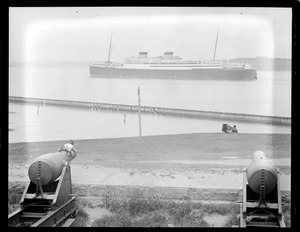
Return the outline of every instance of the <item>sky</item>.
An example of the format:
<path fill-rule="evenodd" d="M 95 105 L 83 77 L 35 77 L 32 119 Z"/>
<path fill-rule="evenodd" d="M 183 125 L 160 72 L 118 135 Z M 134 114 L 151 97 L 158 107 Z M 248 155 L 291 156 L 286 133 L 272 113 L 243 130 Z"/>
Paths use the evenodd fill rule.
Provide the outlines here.
<path fill-rule="evenodd" d="M 185 59 L 208 60 L 213 58 L 214 51 L 218 30 L 219 30 L 216 59 L 247 58 L 262 56 L 273 58 L 291 58 L 292 34 L 292 8 L 235 8 L 178 7 L 36 7 L 9 7 L 9 62 L 62 62 L 107 60 L 110 39 L 112 35 L 112 47 L 111 60 L 121 62 L 124 58 L 137 55 L 139 51 L 148 52 L 148 56 L 158 56 L 167 51 L 173 51 L 175 55 L 179 56 Z"/>

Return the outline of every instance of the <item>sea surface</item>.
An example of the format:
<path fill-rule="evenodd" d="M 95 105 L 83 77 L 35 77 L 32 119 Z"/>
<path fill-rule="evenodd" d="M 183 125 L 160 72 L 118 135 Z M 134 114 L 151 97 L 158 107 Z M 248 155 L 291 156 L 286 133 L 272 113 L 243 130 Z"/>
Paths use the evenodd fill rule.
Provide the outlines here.
<path fill-rule="evenodd" d="M 214 111 L 237 113 L 291 117 L 291 71 L 274 72 L 270 71 L 258 71 L 258 79 L 253 81 L 217 81 L 195 80 L 109 78 L 101 78 L 89 77 L 89 65 L 52 65 L 9 67 L 9 96 L 31 97 L 70 100 L 89 101 L 109 103 L 137 105 L 137 90 L 140 86 L 141 98 L 141 105 L 186 109 Z M 57 140 L 101 138 L 111 138 L 139 136 L 139 130 L 138 115 L 112 112 L 95 111 L 49 106 L 26 104 L 19 104 L 9 102 L 9 142 L 25 142 Z M 220 132 L 223 124 L 236 125 L 240 133 L 290 133 L 290 126 L 285 126 L 229 121 L 172 117 L 153 115 L 142 115 L 142 135 L 150 135 L 213 132 Z"/>

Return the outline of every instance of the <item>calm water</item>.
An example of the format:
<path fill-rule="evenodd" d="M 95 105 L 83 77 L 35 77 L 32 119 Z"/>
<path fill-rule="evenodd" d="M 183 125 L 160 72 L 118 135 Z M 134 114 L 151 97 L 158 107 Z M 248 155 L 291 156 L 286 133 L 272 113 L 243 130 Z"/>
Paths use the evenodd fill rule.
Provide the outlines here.
<path fill-rule="evenodd" d="M 9 75 L 9 95 L 14 96 L 46 98 L 114 103 L 123 104 L 137 104 L 137 89 L 140 85 L 142 105 L 189 109 L 205 110 L 291 117 L 291 72 L 258 72 L 258 81 L 208 81 L 186 80 L 156 80 L 109 78 L 90 78 L 88 66 L 76 66 L 21 67 L 11 67 Z M 26 105 L 9 103 L 9 142 L 20 142 L 77 139 L 102 138 L 111 138 L 133 136 L 138 136 L 138 115 L 128 113 L 124 124 L 124 113 L 101 112 L 46 106 L 40 106 L 38 115 L 36 105 Z M 142 120 L 142 135 L 212 132 L 220 132 L 223 123 L 236 124 L 241 133 L 290 133 L 290 127 L 269 125 L 216 120 L 205 120 L 143 115 Z"/>
<path fill-rule="evenodd" d="M 141 79 L 103 78 L 90 78 L 89 73 L 88 66 L 80 66 L 34 67 L 26 67 L 10 68 L 9 81 L 9 95 L 16 96 L 48 98 L 71 100 L 94 101 L 124 104 L 137 104 L 137 89 L 140 85 L 141 93 L 142 105 L 190 109 L 220 111 L 224 112 L 243 113 L 291 117 L 291 72 L 258 72 L 258 81 L 214 81 L 180 80 L 158 80 L 154 79 L 148 80 Z"/>

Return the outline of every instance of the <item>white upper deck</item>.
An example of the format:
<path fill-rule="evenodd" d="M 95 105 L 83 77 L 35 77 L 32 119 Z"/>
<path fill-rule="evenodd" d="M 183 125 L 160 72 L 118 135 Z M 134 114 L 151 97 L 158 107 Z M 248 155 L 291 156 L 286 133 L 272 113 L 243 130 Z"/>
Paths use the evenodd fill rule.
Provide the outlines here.
<path fill-rule="evenodd" d="M 124 59 L 124 63 L 108 62 L 100 62 L 93 65 L 100 66 L 129 69 L 142 69 L 165 70 L 180 70 L 203 69 L 247 69 L 250 67 L 242 63 L 227 63 L 229 62 L 224 63 L 219 60 L 202 61 L 192 60 L 183 60 L 181 57 L 173 55 L 173 52 L 165 52 L 163 56 L 152 57 L 148 57 L 148 52 L 140 52 L 138 56 L 134 56 Z"/>
<path fill-rule="evenodd" d="M 225 64 L 221 61 L 213 60 L 215 61 L 206 61 L 188 60 L 184 60 L 180 57 L 176 56 L 173 56 L 173 52 L 164 52 L 164 56 L 152 57 L 148 57 L 146 52 L 140 52 L 138 56 L 134 56 L 124 59 L 124 68 L 128 67 L 129 68 L 137 68 L 144 69 L 142 68 L 165 69 L 195 69 L 195 68 L 199 69 L 203 68 L 218 69 L 242 69 L 246 68 L 248 67 L 241 63 L 227 63 Z"/>

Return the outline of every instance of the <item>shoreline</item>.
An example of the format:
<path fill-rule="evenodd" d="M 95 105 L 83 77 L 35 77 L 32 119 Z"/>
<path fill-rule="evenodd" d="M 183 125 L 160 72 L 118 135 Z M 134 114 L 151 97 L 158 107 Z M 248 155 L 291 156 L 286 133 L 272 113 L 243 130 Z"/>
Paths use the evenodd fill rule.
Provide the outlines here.
<path fill-rule="evenodd" d="M 156 187 L 208 188 L 237 189 L 242 187 L 242 170 L 251 162 L 253 152 L 257 150 L 263 150 L 268 158 L 272 158 L 275 166 L 280 169 L 282 190 L 290 190 L 291 186 L 291 135 L 281 134 L 236 134 L 214 133 L 198 133 L 196 134 L 186 134 L 155 136 L 134 137 L 115 139 L 76 140 L 74 145 L 77 152 L 76 158 L 71 162 L 72 172 L 72 183 L 77 184 L 114 185 Z M 9 144 L 9 181 L 28 180 L 27 172 L 30 165 L 38 156 L 54 151 L 66 141 L 51 141 L 47 142 L 40 142 Z"/>

